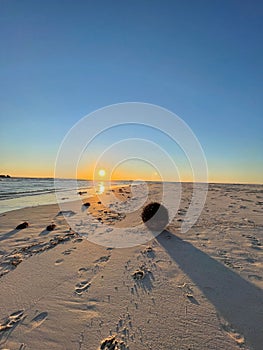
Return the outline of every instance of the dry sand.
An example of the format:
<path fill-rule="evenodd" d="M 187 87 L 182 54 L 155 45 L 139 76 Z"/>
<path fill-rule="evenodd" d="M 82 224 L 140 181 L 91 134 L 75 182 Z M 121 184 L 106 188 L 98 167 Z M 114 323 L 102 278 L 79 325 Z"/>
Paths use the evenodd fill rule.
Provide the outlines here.
<path fill-rule="evenodd" d="M 10 212 L 0 215 L 0 349 L 21 350 L 75 349 L 136 350 L 212 350 L 263 349 L 263 239 L 262 224 L 263 202 L 263 186 L 211 184 L 202 214 L 195 225 L 185 234 L 179 232 L 192 194 L 192 184 L 184 184 L 180 210 L 168 228 L 157 237 L 144 244 L 127 248 L 108 248 L 91 242 L 71 230 L 63 215 L 58 215 L 60 208 L 56 205 L 40 206 Z M 98 218 L 111 225 L 131 225 L 140 221 L 140 209 L 127 215 L 117 214 L 98 203 L 98 198 L 89 199 L 91 206 L 87 209 L 98 223 L 92 226 L 94 235 L 99 229 Z M 160 185 L 151 183 L 150 190 L 153 199 L 159 199 Z M 115 193 L 125 202 L 131 195 L 128 187 L 119 192 L 116 188 Z M 15 226 L 24 221 L 29 221 L 29 228 L 15 231 Z M 54 231 L 44 230 L 51 223 L 57 224 Z"/>

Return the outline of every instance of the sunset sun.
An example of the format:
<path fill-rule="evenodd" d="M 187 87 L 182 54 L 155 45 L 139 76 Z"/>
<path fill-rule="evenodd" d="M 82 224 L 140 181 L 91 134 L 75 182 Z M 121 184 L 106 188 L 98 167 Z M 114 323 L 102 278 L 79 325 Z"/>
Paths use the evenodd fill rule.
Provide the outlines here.
<path fill-rule="evenodd" d="M 100 177 L 104 177 L 106 173 L 104 169 L 100 169 L 98 173 Z"/>

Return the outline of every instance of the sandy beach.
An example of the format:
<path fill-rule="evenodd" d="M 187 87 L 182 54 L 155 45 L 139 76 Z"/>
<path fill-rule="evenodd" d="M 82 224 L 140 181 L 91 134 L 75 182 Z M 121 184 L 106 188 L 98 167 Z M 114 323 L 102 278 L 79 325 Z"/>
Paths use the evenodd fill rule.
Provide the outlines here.
<path fill-rule="evenodd" d="M 1 65 L 0 108 L 0 350 L 263 350 L 263 115 L 262 76 L 263 1 L 106 1 L 2 0 L 0 6 Z"/>
<path fill-rule="evenodd" d="M 71 228 L 67 220 L 67 215 L 74 215 L 74 211 L 62 214 L 58 205 L 46 205 L 12 211 L 0 215 L 0 349 L 21 350 L 35 349 L 44 350 L 50 349 L 87 350 L 99 349 L 112 350 L 155 350 L 236 350 L 241 349 L 262 350 L 263 338 L 263 237 L 262 224 L 263 202 L 263 185 L 251 185 L 210 184 L 206 202 L 201 215 L 193 227 L 184 234 L 180 229 L 187 211 L 192 191 L 192 184 L 184 183 L 180 209 L 165 231 L 143 244 L 122 248 L 109 247 L 93 243 L 91 237 L 80 235 Z M 92 235 L 100 234 L 103 241 L 103 232 L 99 231 L 101 221 L 110 226 L 122 227 L 140 223 L 141 208 L 126 215 L 105 207 L 97 197 L 89 198 L 90 206 L 86 209 L 97 223 L 93 227 Z M 115 188 L 116 197 L 126 205 L 133 199 L 129 187 Z M 148 201 L 160 198 L 160 184 L 150 184 Z M 17 225 L 25 221 L 30 224 L 26 229 L 15 230 Z M 45 230 L 50 223 L 56 225 L 53 231 Z"/>

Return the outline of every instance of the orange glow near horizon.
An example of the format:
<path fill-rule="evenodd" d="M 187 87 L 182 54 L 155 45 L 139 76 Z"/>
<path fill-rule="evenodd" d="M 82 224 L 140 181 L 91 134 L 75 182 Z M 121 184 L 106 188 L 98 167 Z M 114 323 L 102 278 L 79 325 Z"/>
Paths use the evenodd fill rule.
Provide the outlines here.
<path fill-rule="evenodd" d="M 105 181 L 138 180 L 138 179 L 148 181 L 162 181 L 160 175 L 152 169 L 152 171 L 140 169 L 131 169 L 131 167 L 120 166 L 113 171 L 107 166 L 94 169 L 94 164 L 90 164 L 88 168 L 80 167 L 77 172 L 66 170 L 61 177 L 66 178 L 75 178 L 100 181 L 101 180 Z M 239 169 L 238 171 L 228 171 L 225 169 L 217 169 L 214 167 L 209 168 L 209 182 L 222 183 L 240 183 L 263 184 L 262 173 L 254 169 L 248 168 L 244 170 Z M 1 169 L 1 174 L 9 175 L 12 177 L 25 177 L 48 178 L 54 178 L 54 169 L 52 166 L 44 164 L 35 166 L 26 166 L 22 162 L 17 164 L 15 169 L 11 166 L 6 167 Z M 180 171 L 180 179 L 170 176 L 163 179 L 165 181 L 176 181 L 189 182 L 193 181 L 192 174 L 190 174 L 186 171 Z M 99 176 L 98 171 L 103 169 L 105 173 L 104 177 Z"/>

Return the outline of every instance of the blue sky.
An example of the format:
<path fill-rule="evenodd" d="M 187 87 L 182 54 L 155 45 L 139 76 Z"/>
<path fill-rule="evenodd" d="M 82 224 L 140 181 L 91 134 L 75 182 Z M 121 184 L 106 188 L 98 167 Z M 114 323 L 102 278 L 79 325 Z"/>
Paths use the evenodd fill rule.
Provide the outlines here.
<path fill-rule="evenodd" d="M 244 182 L 263 182 L 263 170 L 262 66 L 263 58 L 263 3 L 259 1 L 222 0 L 218 1 L 112 1 L 2 0 L 0 4 L 0 32 L 1 42 L 0 65 L 0 105 L 1 128 L 0 134 L 1 162 L 0 172 L 24 176 L 52 176 L 57 150 L 66 132 L 81 118 L 92 111 L 110 104 L 129 101 L 147 102 L 165 107 L 180 116 L 192 129 L 198 138 L 206 154 L 211 181 Z"/>

